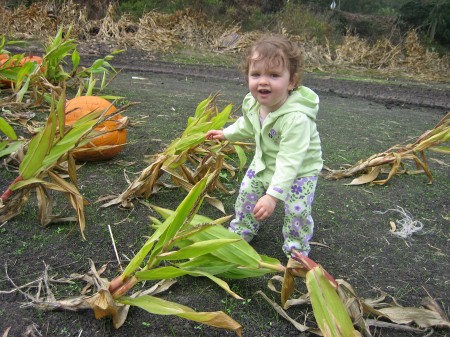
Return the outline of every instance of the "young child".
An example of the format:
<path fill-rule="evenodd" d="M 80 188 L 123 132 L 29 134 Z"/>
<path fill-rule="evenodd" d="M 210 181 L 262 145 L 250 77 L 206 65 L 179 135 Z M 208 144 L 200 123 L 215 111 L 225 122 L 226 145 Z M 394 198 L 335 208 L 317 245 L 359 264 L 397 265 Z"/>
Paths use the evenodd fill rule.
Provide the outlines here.
<path fill-rule="evenodd" d="M 235 206 L 235 218 L 231 221 L 229 229 L 240 235 L 247 241 L 251 241 L 257 232 L 261 221 L 271 216 L 279 200 L 284 201 L 285 209 L 284 225 L 282 231 L 284 239 L 283 250 L 289 258 L 291 249 L 295 249 L 304 255 L 308 255 L 310 251 L 309 241 L 312 237 L 314 224 L 311 212 L 318 175 L 323 165 L 320 139 L 316 126 L 316 117 L 318 112 L 319 98 L 311 89 L 299 85 L 303 68 L 303 60 L 301 51 L 298 46 L 283 36 L 267 36 L 258 41 L 250 48 L 243 67 L 250 92 L 244 99 L 242 106 L 243 115 L 234 123 L 223 130 L 212 130 L 206 133 L 206 139 L 240 141 L 253 138 L 256 144 L 255 155 L 243 179 Z"/>

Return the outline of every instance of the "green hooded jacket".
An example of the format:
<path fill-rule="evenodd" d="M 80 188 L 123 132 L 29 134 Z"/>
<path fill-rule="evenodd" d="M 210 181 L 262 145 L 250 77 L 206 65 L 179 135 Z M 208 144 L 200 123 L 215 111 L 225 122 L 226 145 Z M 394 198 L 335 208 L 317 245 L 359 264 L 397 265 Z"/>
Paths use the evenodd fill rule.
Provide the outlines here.
<path fill-rule="evenodd" d="M 267 193 L 281 200 L 285 200 L 295 179 L 308 176 L 317 176 L 321 171 L 323 164 L 320 138 L 316 125 L 316 118 L 319 107 L 319 97 L 309 88 L 302 86 L 292 92 L 284 104 L 276 111 L 269 113 L 261 125 L 259 114 L 260 105 L 249 92 L 244 99 L 242 106 L 243 116 L 231 125 L 224 129 L 224 136 L 231 141 L 242 141 L 254 138 L 256 145 L 255 154 L 250 168 L 266 185 Z"/>

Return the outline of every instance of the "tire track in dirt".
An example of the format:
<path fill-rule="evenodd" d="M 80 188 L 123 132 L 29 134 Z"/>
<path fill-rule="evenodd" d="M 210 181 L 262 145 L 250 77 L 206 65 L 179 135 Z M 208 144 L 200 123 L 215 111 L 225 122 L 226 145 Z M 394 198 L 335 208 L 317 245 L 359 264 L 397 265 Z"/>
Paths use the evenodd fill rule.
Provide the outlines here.
<path fill-rule="evenodd" d="M 397 80 L 390 80 L 396 83 L 382 83 L 370 81 L 339 79 L 328 76 L 321 76 L 310 73 L 305 73 L 303 82 L 306 86 L 310 87 L 318 93 L 329 93 L 351 97 L 359 97 L 378 102 L 384 103 L 388 106 L 419 106 L 443 109 L 450 111 L 450 84 L 428 83 Z M 125 71 L 145 72 L 183 76 L 194 76 L 204 78 L 222 79 L 228 81 L 245 82 L 238 70 L 233 68 L 205 65 L 186 65 L 154 60 L 154 56 L 144 51 L 136 49 L 128 49 L 123 53 L 117 54 L 111 62 L 115 69 Z M 87 48 L 80 48 L 81 65 L 90 66 L 96 60 L 110 53 L 100 45 L 96 50 L 92 45 Z M 17 52 L 29 52 L 31 48 L 25 49 L 15 46 L 7 49 Z M 42 54 L 42 50 L 34 47 L 33 54 Z M 94 49 L 95 51 L 87 52 Z"/>
<path fill-rule="evenodd" d="M 450 89 L 448 85 L 438 84 L 408 83 L 410 82 L 385 83 L 367 82 L 352 80 L 337 79 L 330 77 L 319 76 L 308 73 L 305 74 L 303 83 L 307 86 L 312 88 L 318 93 L 327 92 L 350 97 L 360 97 L 391 105 L 421 106 L 425 107 L 440 108 L 450 110 Z M 193 76 L 205 78 L 223 79 L 225 81 L 236 81 L 244 83 L 244 80 L 238 71 L 230 68 L 212 66 L 184 65 L 151 60 L 130 61 L 128 57 L 129 63 L 115 63 L 116 69 L 123 69 L 123 71 L 131 71 L 157 73 L 162 73 L 183 76 Z"/>

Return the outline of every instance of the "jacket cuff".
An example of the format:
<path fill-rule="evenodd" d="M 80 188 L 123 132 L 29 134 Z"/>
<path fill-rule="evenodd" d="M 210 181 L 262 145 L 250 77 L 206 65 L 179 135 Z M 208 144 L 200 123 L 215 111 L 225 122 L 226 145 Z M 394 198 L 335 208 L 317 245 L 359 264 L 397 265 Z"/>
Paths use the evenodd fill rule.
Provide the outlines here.
<path fill-rule="evenodd" d="M 282 201 L 284 201 L 287 193 L 285 192 L 288 192 L 279 187 L 270 185 L 266 192 L 266 193 Z"/>

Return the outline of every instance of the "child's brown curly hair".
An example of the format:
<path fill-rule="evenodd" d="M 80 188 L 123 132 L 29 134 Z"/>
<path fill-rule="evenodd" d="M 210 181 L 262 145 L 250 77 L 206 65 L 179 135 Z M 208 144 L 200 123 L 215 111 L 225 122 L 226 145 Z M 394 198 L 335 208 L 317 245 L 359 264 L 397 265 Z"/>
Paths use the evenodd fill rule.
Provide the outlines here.
<path fill-rule="evenodd" d="M 290 78 L 294 83 L 294 88 L 298 87 L 301 81 L 304 65 L 303 54 L 300 48 L 297 44 L 290 41 L 287 37 L 280 35 L 267 35 L 255 42 L 248 50 L 241 65 L 241 69 L 247 81 L 250 66 L 253 61 L 265 60 L 266 67 L 276 66 L 281 65 L 289 70 Z M 257 53 L 257 59 L 253 58 Z"/>

